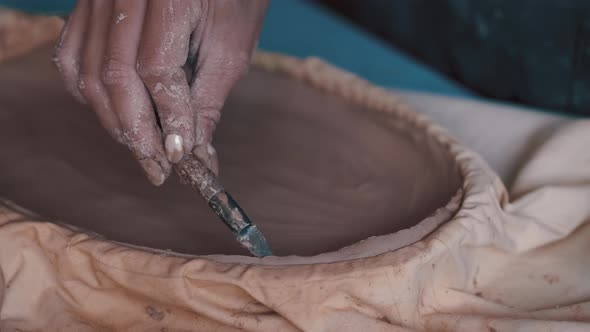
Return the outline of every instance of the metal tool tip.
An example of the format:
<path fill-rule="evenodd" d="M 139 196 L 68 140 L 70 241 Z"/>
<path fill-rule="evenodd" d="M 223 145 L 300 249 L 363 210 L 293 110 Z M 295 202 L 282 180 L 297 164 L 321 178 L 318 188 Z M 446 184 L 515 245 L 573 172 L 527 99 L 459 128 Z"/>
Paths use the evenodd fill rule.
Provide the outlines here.
<path fill-rule="evenodd" d="M 242 230 L 236 237 L 237 240 L 254 255 L 257 257 L 263 257 L 273 255 L 267 241 L 261 231 L 257 227 L 256 225 L 250 225 Z"/>

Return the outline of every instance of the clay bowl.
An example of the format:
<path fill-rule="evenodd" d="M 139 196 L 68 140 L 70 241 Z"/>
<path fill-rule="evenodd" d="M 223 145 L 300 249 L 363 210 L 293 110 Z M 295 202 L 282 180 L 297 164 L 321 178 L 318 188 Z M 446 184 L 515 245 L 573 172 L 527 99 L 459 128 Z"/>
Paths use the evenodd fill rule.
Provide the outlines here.
<path fill-rule="evenodd" d="M 257 64 L 236 87 L 227 101 L 214 140 L 220 159 L 222 183 L 265 234 L 276 255 L 309 256 L 332 252 L 372 237 L 377 245 L 360 247 L 368 253 L 394 249 L 418 240 L 451 217 L 458 205 L 461 179 L 455 159 L 449 151 L 446 134 L 431 130 L 431 124 L 402 105 L 388 93 L 315 60 L 303 62 L 278 56 L 258 55 Z M 230 254 L 247 255 L 198 195 L 172 177 L 159 189 L 149 184 L 126 148 L 113 142 L 99 125 L 91 110 L 69 97 L 50 61 L 49 51 L 45 50 L 0 66 L 0 195 L 53 221 L 66 223 L 101 234 L 108 240 L 193 255 Z"/>

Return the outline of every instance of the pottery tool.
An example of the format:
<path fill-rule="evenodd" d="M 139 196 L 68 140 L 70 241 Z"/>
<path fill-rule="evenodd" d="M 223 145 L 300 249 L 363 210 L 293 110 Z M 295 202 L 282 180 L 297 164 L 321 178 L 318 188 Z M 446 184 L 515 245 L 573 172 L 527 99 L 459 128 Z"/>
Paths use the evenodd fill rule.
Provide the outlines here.
<path fill-rule="evenodd" d="M 258 257 L 270 256 L 272 253 L 266 239 L 257 226 L 252 223 L 242 209 L 237 203 L 224 189 L 215 175 L 192 155 L 187 155 L 181 161 L 174 166 L 177 173 L 183 181 L 191 185 L 194 190 L 198 191 L 215 213 L 234 234 L 237 241 L 254 255 Z"/>

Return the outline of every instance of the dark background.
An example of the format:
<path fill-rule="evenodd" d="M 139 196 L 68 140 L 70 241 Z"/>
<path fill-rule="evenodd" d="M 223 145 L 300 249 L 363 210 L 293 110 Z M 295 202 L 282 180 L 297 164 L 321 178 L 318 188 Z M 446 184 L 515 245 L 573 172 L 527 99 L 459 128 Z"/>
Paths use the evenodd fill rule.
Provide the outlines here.
<path fill-rule="evenodd" d="M 590 115 L 590 1 L 586 0 L 425 0 L 315 0 L 320 4 L 334 11 L 437 70 L 484 96 L 578 114 Z"/>

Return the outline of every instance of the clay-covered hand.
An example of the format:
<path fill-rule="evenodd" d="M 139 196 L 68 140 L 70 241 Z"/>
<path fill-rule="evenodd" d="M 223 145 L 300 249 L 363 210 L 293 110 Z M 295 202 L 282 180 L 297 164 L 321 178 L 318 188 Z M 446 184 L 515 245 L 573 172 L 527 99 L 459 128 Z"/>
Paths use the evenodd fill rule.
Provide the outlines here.
<path fill-rule="evenodd" d="M 69 91 L 81 101 L 91 105 L 101 123 L 115 140 L 128 146 L 137 158 L 153 184 L 160 186 L 171 172 L 171 164 L 180 161 L 187 153 L 193 153 L 216 174 L 218 169 L 216 152 L 211 143 L 213 132 L 220 117 L 220 111 L 231 88 L 247 69 L 259 35 L 268 0 L 79 0 L 65 26 L 56 49 L 55 61 Z"/>

